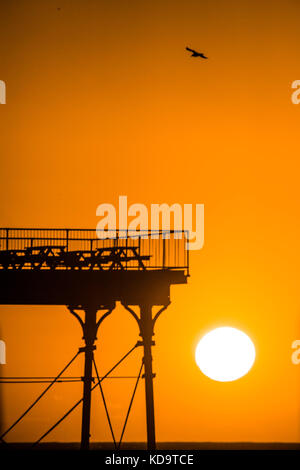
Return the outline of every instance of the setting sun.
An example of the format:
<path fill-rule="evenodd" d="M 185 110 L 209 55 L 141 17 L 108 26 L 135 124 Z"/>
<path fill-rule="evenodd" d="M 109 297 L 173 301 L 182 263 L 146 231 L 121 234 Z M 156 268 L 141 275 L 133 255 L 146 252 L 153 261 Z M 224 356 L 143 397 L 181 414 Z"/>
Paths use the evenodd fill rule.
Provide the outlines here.
<path fill-rule="evenodd" d="M 216 381 L 226 382 L 236 380 L 244 376 L 251 368 L 255 359 L 255 348 L 253 343 L 249 337 L 240 330 L 230 327 L 220 327 L 206 334 L 198 343 L 195 354 L 196 362 L 202 372 L 208 377 Z"/>

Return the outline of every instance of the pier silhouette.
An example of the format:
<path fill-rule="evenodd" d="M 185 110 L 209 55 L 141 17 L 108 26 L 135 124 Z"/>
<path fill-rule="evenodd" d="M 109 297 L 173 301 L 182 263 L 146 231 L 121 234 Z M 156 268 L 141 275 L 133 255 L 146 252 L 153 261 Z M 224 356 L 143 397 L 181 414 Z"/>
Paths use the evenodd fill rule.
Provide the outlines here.
<path fill-rule="evenodd" d="M 46 388 L 27 410 L 0 436 L 2 442 L 6 436 L 47 392 L 58 381 L 64 380 L 63 374 L 79 354 L 84 354 L 83 397 L 34 444 L 38 444 L 76 408 L 82 403 L 81 449 L 89 449 L 90 437 L 91 398 L 93 389 L 99 387 L 115 447 L 120 447 L 137 387 L 141 378 L 145 379 L 146 418 L 147 426 L 147 448 L 154 451 L 156 446 L 154 404 L 152 354 L 154 328 L 156 321 L 170 303 L 170 286 L 174 284 L 186 284 L 189 274 L 189 259 L 186 247 L 186 234 L 182 231 L 136 231 L 132 232 L 127 230 L 103 231 L 80 229 L 40 229 L 4 228 L 0 231 L 0 305 L 65 305 L 70 313 L 78 320 L 82 328 L 84 344 L 58 375 L 50 380 Z M 141 339 L 103 377 L 99 377 L 98 370 L 94 356 L 95 345 L 99 326 L 114 310 L 116 302 L 120 302 L 137 322 Z M 115 439 L 101 383 L 136 347 L 142 347 L 144 353 L 119 443 Z M 157 313 L 153 312 L 153 307 L 158 307 Z"/>

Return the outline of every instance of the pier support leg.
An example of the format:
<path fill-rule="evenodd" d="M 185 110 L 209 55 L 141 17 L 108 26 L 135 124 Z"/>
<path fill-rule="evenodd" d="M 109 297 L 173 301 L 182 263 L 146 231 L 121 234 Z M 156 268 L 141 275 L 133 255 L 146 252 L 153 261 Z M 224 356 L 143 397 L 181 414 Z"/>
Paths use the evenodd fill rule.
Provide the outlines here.
<path fill-rule="evenodd" d="M 83 331 L 83 338 L 85 342 L 85 346 L 80 348 L 80 352 L 84 352 L 85 358 L 83 384 L 84 382 L 83 389 L 82 422 L 81 433 L 81 450 L 89 450 L 90 432 L 91 397 L 93 376 L 92 374 L 94 350 L 96 349 L 95 342 L 97 338 L 97 332 L 100 325 L 103 321 L 112 311 L 115 307 L 115 303 L 112 303 L 108 305 L 93 306 L 91 305 L 67 306 L 70 312 L 79 322 Z M 108 310 L 101 316 L 97 322 L 97 314 L 98 310 Z M 81 317 L 75 310 L 83 310 L 85 316 L 84 321 Z"/>
<path fill-rule="evenodd" d="M 145 387 L 146 403 L 147 432 L 147 450 L 155 450 L 156 448 L 155 426 L 154 405 L 153 382 L 154 375 L 152 368 L 152 345 L 154 345 L 152 338 L 153 334 L 153 330 L 152 309 L 151 305 L 144 305 L 140 307 L 140 323 L 141 335 L 143 340 L 144 354 Z"/>
<path fill-rule="evenodd" d="M 85 355 L 85 361 L 83 383 L 83 396 L 82 417 L 81 440 L 81 450 L 89 450 L 90 433 L 90 424 L 91 402 L 92 369 L 93 361 L 93 352 L 96 348 L 95 343 L 97 331 L 97 324 L 96 320 L 97 310 L 92 308 L 85 311 L 84 335 L 85 345 L 84 351 Z"/>
<path fill-rule="evenodd" d="M 140 317 L 126 303 L 122 303 L 126 310 L 128 310 L 138 323 L 141 337 L 143 341 L 138 345 L 143 345 L 144 351 L 144 374 L 145 384 L 146 406 L 147 436 L 147 449 L 152 451 L 156 450 L 155 421 L 154 406 L 153 380 L 154 376 L 152 366 L 152 347 L 156 343 L 152 340 L 154 333 L 154 326 L 157 320 L 162 313 L 170 304 L 170 300 L 164 304 L 157 313 L 152 318 L 152 309 L 153 305 L 150 303 L 139 304 L 140 312 Z"/>

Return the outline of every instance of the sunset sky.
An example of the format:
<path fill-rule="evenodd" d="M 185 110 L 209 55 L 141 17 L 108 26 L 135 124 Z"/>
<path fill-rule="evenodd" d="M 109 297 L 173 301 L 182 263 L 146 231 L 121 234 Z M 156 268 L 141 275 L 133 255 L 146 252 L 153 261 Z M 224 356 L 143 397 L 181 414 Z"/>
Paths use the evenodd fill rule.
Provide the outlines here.
<path fill-rule="evenodd" d="M 203 250 L 190 252 L 191 275 L 187 285 L 171 287 L 172 303 L 156 324 L 154 358 L 157 441 L 300 441 L 300 367 L 291 362 L 293 340 L 300 339 L 300 248 L 299 141 L 300 105 L 291 103 L 292 82 L 300 78 L 300 2 L 296 0 L 113 0 L 0 0 L 0 79 L 7 83 L 7 105 L 0 105 L 1 151 L 0 165 L 1 227 L 97 227 L 96 207 L 103 202 L 117 205 L 119 195 L 127 195 L 130 203 L 205 204 L 205 244 Z M 55 375 L 75 353 L 81 344 L 81 329 L 65 307 L 0 306 L 0 337 L 7 345 L 7 364 L 0 367 L 1 376 L 28 376 Z M 233 326 L 247 333 L 256 346 L 256 361 L 249 374 L 234 382 L 218 383 L 202 375 L 194 360 L 195 348 L 200 337 L 217 326 Z M 31 414 L 8 436 L 8 441 L 31 441 L 38 438 L 82 395 L 80 384 L 58 384 Z M 130 315 L 119 305 L 99 330 L 96 359 L 102 374 L 138 340 L 137 327 Z M 11 424 L 41 391 L 45 385 L 2 385 L 4 428 Z M 109 380 L 104 386 L 117 436 L 122 428 L 134 381 Z M 124 440 L 136 441 L 145 440 L 144 383 L 140 385 Z M 93 394 L 92 441 L 111 440 L 98 389 Z M 50 435 L 48 440 L 73 441 L 80 440 L 80 408 Z M 141 354 L 139 349 L 117 373 L 134 375 L 138 372 Z M 186 45 L 207 54 L 209 60 L 193 59 L 185 49 Z M 71 369 L 69 375 L 83 375 L 81 358 Z"/>

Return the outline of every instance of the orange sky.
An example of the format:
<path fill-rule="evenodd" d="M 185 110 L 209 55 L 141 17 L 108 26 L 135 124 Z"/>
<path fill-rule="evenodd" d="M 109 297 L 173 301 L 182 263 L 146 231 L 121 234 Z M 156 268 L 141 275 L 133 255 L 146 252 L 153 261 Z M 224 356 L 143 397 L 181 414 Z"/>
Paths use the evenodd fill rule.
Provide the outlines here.
<path fill-rule="evenodd" d="M 300 441 L 300 367 L 291 363 L 291 341 L 300 338 L 300 304 L 298 275 L 300 262 L 299 133 L 300 106 L 291 103 L 291 83 L 300 77 L 299 46 L 300 32 L 300 4 L 295 0 L 198 1 L 160 0 L 127 1 L 73 0 L 49 1 L 1 1 L 0 26 L 0 78 L 7 84 L 7 105 L 0 105 L 1 147 L 0 191 L 1 195 L 1 226 L 48 227 L 96 227 L 96 207 L 102 202 L 117 203 L 118 195 L 128 195 L 128 203 L 205 203 L 205 248 L 198 252 L 191 252 L 191 277 L 187 286 L 172 287 L 172 304 L 157 323 L 154 357 L 157 436 L 158 441 Z M 1 367 L 1 375 L 55 375 L 73 355 L 80 344 L 81 331 L 65 307 L 5 307 L 0 309 L 0 336 L 7 344 L 7 365 Z M 200 336 L 215 326 L 239 327 L 253 339 L 257 352 L 256 364 L 247 376 L 233 383 L 216 383 L 202 375 L 194 361 L 194 350 Z M 81 394 L 81 384 L 57 386 L 32 414 L 12 432 L 8 440 L 33 440 L 47 430 Z M 136 341 L 138 331 L 130 316 L 119 306 L 100 331 L 96 358 L 103 373 Z M 27 407 L 43 386 L 4 385 L 5 428 Z M 118 434 L 125 415 L 133 383 L 112 381 L 104 386 Z M 126 440 L 143 440 L 145 435 L 143 385 L 139 390 L 126 435 Z M 91 436 L 95 441 L 110 440 L 99 395 L 95 390 Z M 49 440 L 79 440 L 79 411 L 49 436 Z M 206 61 L 191 59 L 184 49 L 188 45 L 202 51 L 210 58 Z M 136 374 L 139 366 L 138 358 L 131 358 L 120 372 Z M 82 375 L 81 361 L 70 370 L 70 375 Z"/>

